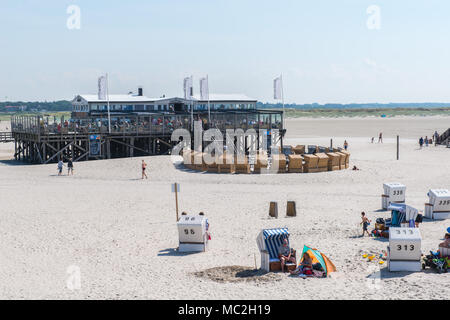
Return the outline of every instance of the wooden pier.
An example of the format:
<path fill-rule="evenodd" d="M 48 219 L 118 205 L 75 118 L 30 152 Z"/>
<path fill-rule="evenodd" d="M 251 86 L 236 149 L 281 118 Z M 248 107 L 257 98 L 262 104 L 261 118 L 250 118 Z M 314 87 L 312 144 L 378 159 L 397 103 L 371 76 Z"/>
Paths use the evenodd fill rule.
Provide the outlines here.
<path fill-rule="evenodd" d="M 35 164 L 45 164 L 61 160 L 66 161 L 71 159 L 75 162 L 81 161 L 169 154 L 176 143 L 171 141 L 172 132 L 177 129 L 185 129 L 192 133 L 193 120 L 206 122 L 207 113 L 196 112 L 195 114 L 159 114 L 155 113 L 123 114 L 112 114 L 110 123 L 106 114 L 92 114 L 85 118 L 65 120 L 42 116 L 12 116 L 11 121 L 11 133 L 2 133 L 1 138 L 15 144 L 14 159 Z M 211 113 L 211 124 L 206 127 L 218 128 L 226 137 L 226 129 L 246 129 L 265 130 L 278 129 L 284 133 L 282 126 L 282 111 L 251 110 L 243 112 L 217 112 Z"/>

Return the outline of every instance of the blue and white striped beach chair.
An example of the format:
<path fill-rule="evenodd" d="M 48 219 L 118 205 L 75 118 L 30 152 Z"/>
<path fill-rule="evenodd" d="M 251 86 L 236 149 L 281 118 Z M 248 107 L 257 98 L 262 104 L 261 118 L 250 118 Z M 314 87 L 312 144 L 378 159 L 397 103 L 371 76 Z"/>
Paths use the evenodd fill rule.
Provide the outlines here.
<path fill-rule="evenodd" d="M 279 228 L 275 229 L 265 229 L 261 231 L 257 238 L 257 242 L 261 255 L 261 269 L 262 269 L 268 272 L 270 271 L 270 262 L 279 262 L 278 255 L 278 248 L 283 244 L 283 239 L 287 238 L 289 241 L 289 232 L 287 228 Z"/>

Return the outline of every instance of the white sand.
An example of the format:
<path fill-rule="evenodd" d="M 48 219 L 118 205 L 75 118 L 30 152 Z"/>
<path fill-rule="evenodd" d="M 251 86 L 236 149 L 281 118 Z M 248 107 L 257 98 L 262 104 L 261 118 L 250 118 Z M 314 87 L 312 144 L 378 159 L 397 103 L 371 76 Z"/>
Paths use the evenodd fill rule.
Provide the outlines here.
<path fill-rule="evenodd" d="M 33 166 L 0 162 L 0 298 L 129 299 L 365 299 L 447 299 L 450 292 L 450 275 L 431 272 L 411 273 L 390 273 L 382 266 L 380 287 L 369 286 L 367 277 L 375 271 L 376 264 L 364 261 L 361 256 L 364 251 L 380 252 L 386 248 L 388 242 L 369 238 L 358 238 L 361 211 L 366 211 L 371 219 L 389 216 L 378 212 L 383 181 L 400 181 L 407 185 L 407 202 L 422 211 L 428 189 L 432 187 L 450 188 L 450 149 L 435 146 L 419 151 L 416 141 L 419 137 L 446 130 L 450 125 L 449 117 L 428 118 L 360 119 L 289 119 L 287 143 L 327 144 L 332 136 L 337 146 L 347 139 L 350 145 L 351 164 L 362 168 L 360 172 L 344 171 L 310 174 L 293 174 L 264 176 L 203 174 L 179 170 L 174 167 L 169 157 L 149 157 L 149 181 L 140 181 L 140 158 L 75 163 L 75 177 L 56 177 L 56 164 Z M 300 250 L 304 243 L 318 248 L 334 262 L 339 271 L 326 279 L 302 279 L 280 274 L 268 281 L 223 283 L 197 277 L 192 273 L 215 267 L 238 265 L 254 268 L 254 253 L 259 267 L 260 258 L 255 238 L 263 227 L 289 227 L 292 246 Z M 170 184 L 176 181 L 181 184 L 180 207 L 189 213 L 206 212 L 211 224 L 212 240 L 209 252 L 192 255 L 178 255 L 174 250 L 178 245 L 174 200 Z M 423 252 L 437 249 L 450 220 L 422 223 Z M 279 201 L 282 217 L 286 200 L 297 201 L 298 218 L 268 219 L 269 201 Z M 81 290 L 70 291 L 66 286 L 67 269 L 72 264 L 81 269 Z M 401 134 L 401 161 L 395 161 L 395 136 Z M 385 144 L 369 144 L 369 138 L 383 131 Z M 12 145 L 0 145 L 0 158 L 11 157 Z"/>

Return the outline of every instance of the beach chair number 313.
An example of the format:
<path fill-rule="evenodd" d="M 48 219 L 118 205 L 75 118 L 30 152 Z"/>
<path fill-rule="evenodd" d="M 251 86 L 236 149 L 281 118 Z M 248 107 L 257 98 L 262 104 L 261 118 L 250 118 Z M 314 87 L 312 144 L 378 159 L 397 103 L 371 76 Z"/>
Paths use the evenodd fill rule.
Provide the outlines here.
<path fill-rule="evenodd" d="M 415 248 L 414 245 L 407 245 L 401 246 L 403 245 L 397 245 L 397 251 L 401 251 L 404 246 L 404 250 L 407 251 L 408 251 L 408 246 L 410 250 L 410 251 L 414 251 Z"/>

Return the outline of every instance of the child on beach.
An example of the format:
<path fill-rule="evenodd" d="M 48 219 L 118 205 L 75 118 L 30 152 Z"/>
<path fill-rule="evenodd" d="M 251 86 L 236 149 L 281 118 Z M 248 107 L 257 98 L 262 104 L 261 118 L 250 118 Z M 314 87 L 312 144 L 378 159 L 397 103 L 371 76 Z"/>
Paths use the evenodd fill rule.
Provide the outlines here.
<path fill-rule="evenodd" d="M 363 227 L 363 232 L 362 237 L 364 237 L 364 233 L 368 233 L 367 234 L 370 238 L 370 235 L 368 231 L 368 227 L 370 224 L 371 220 L 369 220 L 366 216 L 365 212 L 362 212 L 361 215 L 362 221 L 361 223 Z"/>
<path fill-rule="evenodd" d="M 57 165 L 58 172 L 58 176 L 61 176 L 62 175 L 62 171 L 64 164 L 62 160 L 60 159 Z"/>
<path fill-rule="evenodd" d="M 146 174 L 146 169 L 147 165 L 145 161 L 143 159 L 142 162 L 142 181 L 145 177 L 145 179 L 149 179 L 148 178 Z"/>
<path fill-rule="evenodd" d="M 346 139 L 344 142 L 344 149 L 347 150 L 348 148 L 348 143 Z"/>
<path fill-rule="evenodd" d="M 71 157 L 68 161 L 68 175 L 73 175 L 73 161 Z"/>

